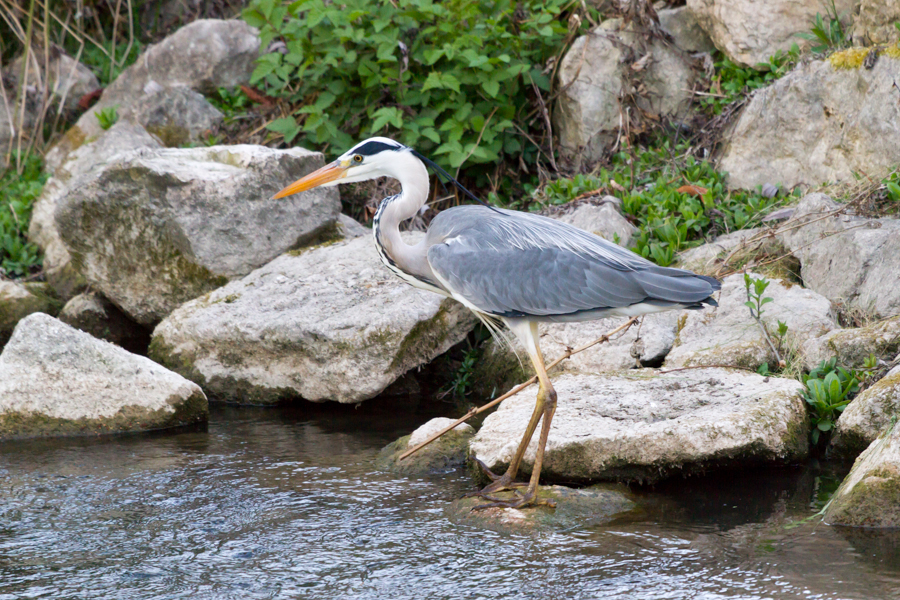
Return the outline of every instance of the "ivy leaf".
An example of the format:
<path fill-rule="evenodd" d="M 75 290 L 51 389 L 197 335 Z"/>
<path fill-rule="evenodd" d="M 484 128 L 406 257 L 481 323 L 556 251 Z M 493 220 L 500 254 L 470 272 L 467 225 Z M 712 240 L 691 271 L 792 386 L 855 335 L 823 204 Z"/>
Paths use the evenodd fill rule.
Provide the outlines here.
<path fill-rule="evenodd" d="M 460 81 L 452 74 L 433 71 L 427 77 L 422 89 L 425 91 L 432 89 L 450 89 L 456 92 L 460 92 Z"/>
<path fill-rule="evenodd" d="M 282 135 L 286 143 L 290 143 L 302 129 L 300 127 L 293 118 L 287 117 L 277 119 L 266 125 L 266 129 Z"/>

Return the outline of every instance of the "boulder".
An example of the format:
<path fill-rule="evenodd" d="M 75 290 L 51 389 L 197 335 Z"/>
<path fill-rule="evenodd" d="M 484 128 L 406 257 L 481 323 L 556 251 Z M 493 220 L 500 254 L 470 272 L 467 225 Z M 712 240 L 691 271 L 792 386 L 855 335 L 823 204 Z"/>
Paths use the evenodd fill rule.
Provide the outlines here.
<path fill-rule="evenodd" d="M 562 211 L 547 215 L 558 220 L 594 234 L 625 247 L 629 246 L 638 230 L 621 213 L 619 200 L 611 196 L 606 196 L 599 203 L 585 202 L 581 203 L 577 202 L 569 203 Z"/>
<path fill-rule="evenodd" d="M 328 400 L 354 404 L 376 396 L 407 371 L 428 362 L 464 339 L 476 322 L 474 315 L 453 300 L 411 287 L 382 266 L 371 238 L 365 236 L 285 254 L 246 276 L 178 308 L 155 329 L 149 356 L 198 383 L 215 398 L 240 403 L 269 404 L 287 398 L 301 397 L 314 403 Z M 409 239 L 413 243 L 422 234 L 413 234 Z"/>
<path fill-rule="evenodd" d="M 845 367 L 862 368 L 867 357 L 874 354 L 880 361 L 891 361 L 900 351 L 900 315 L 862 327 L 856 328 L 836 329 L 820 337 L 808 340 L 803 346 L 802 353 L 807 369 L 812 369 L 822 362 L 837 357 L 837 364 Z"/>
<path fill-rule="evenodd" d="M 64 198 L 59 199 L 54 221 L 76 268 L 91 285 L 141 325 L 154 325 L 180 304 L 225 284 L 231 278 L 243 276 L 289 249 L 296 248 L 332 233 L 341 207 L 336 189 L 320 188 L 277 201 L 267 199 L 284 185 L 323 165 L 322 154 L 300 149 L 276 150 L 258 146 L 242 145 L 181 149 L 162 149 L 121 155 L 73 182 Z"/>
<path fill-rule="evenodd" d="M 138 123 L 155 136 L 167 147 L 179 147 L 191 144 L 197 144 L 207 139 L 216 128 L 224 122 L 224 115 L 214 107 L 200 94 L 186 87 L 162 88 L 153 93 L 149 93 L 139 98 L 126 112 L 125 119 Z"/>
<path fill-rule="evenodd" d="M 769 86 L 754 93 L 732 130 L 723 137 L 725 143 L 719 163 L 720 168 L 729 173 L 729 187 L 751 189 L 770 182 L 779 183 L 784 187 L 813 186 L 836 181 L 854 181 L 854 174 L 862 172 L 875 179 L 900 164 L 900 107 L 893 81 L 900 80 L 900 59 L 883 54 L 871 70 L 860 66 L 867 52 L 845 51 L 858 57 L 858 62 L 842 63 L 844 53 L 836 53 L 827 60 L 805 62 Z M 754 4 L 754 14 L 761 9 Z M 746 22 L 756 25 L 756 18 Z"/>
<path fill-rule="evenodd" d="M 710 37 L 702 27 L 689 6 L 681 6 L 676 8 L 665 8 L 657 12 L 660 25 L 664 31 L 671 35 L 677 47 L 684 51 L 692 53 L 702 52 L 711 53 L 716 49 Z"/>
<path fill-rule="evenodd" d="M 719 307 L 708 307 L 698 311 L 686 311 L 680 323 L 677 338 L 665 361 L 666 368 L 693 366 L 731 365 L 754 370 L 764 363 L 775 360 L 770 347 L 745 303 L 748 299 L 743 274 L 735 274 L 724 279 L 718 301 Z M 824 335 L 838 326 L 828 299 L 810 290 L 773 278 L 762 296 L 774 299 L 763 306 L 762 318 L 772 336 L 777 330 L 779 320 L 789 325 L 782 356 L 788 348 L 800 348 L 807 340 Z M 759 278 L 758 274 L 750 273 L 751 278 Z"/>
<path fill-rule="evenodd" d="M 611 19 L 602 23 L 590 33 L 575 40 L 563 59 L 559 71 L 559 87 L 561 91 L 554 114 L 554 127 L 559 137 L 561 157 L 575 167 L 594 164 L 614 145 L 622 125 L 623 104 L 625 97 L 635 96 L 638 107 L 643 111 L 662 118 L 677 118 L 686 112 L 691 102 L 694 76 L 689 60 L 676 48 L 659 40 L 647 43 L 643 34 L 623 27 L 622 19 Z"/>
<path fill-rule="evenodd" d="M 808 33 L 818 13 L 825 14 L 826 10 L 820 0 L 687 0 L 687 7 L 692 11 L 700 25 L 708 34 L 717 48 L 733 61 L 742 65 L 755 67 L 760 63 L 764 63 L 777 52 L 789 50 L 793 44 L 808 45 L 806 41 L 798 37 L 797 33 Z M 839 15 L 848 16 L 858 0 L 835 0 L 834 5 Z"/>
<path fill-rule="evenodd" d="M 61 298 L 70 299 L 84 287 L 86 282 L 71 264 L 71 258 L 59 235 L 54 218 L 54 214 L 59 201 L 69 193 L 69 186 L 77 176 L 86 174 L 96 167 L 104 165 L 117 155 L 140 149 L 156 149 L 161 147 L 160 142 L 139 125 L 124 121 L 116 124 L 94 141 L 81 145 L 52 168 L 51 175 L 34 205 L 28 233 L 29 240 L 44 250 L 43 267 L 46 279 Z"/>
<path fill-rule="evenodd" d="M 421 450 L 404 459 L 398 459 L 401 454 L 423 442 L 452 423 L 453 419 L 439 417 L 432 419 L 415 430 L 412 434 L 404 436 L 382 449 L 376 460 L 376 467 L 382 470 L 393 472 L 412 477 L 419 477 L 430 474 L 443 473 L 465 466 L 468 453 L 468 444 L 475 432 L 474 428 L 465 423 L 460 424 Z"/>
<path fill-rule="evenodd" d="M 207 400 L 199 387 L 145 358 L 131 354 L 118 347 L 77 330 L 45 314 L 36 313 L 20 321 L 0 357 L 0 439 L 112 433 L 166 428 L 205 421 L 208 414 Z"/>
<path fill-rule="evenodd" d="M 145 354 L 150 340 L 150 331 L 131 320 L 109 301 L 97 292 L 85 292 L 74 297 L 66 303 L 58 317 L 61 321 L 75 328 L 122 347 L 133 353 Z"/>
<path fill-rule="evenodd" d="M 826 510 L 824 519 L 828 524 L 858 527 L 896 528 L 900 527 L 900 428 L 891 423 L 856 460 L 852 469 L 834 495 Z"/>
<path fill-rule="evenodd" d="M 889 218 L 875 219 L 835 213 L 841 206 L 822 194 L 814 193 L 804 197 L 779 237 L 800 261 L 802 278 L 805 286 L 846 307 L 855 309 L 872 316 L 885 317 L 900 315 L 900 286 L 896 285 L 900 264 L 900 220 Z"/>
<path fill-rule="evenodd" d="M 896 43 L 900 37 L 900 31 L 894 24 L 900 21 L 900 4 L 893 0 L 862 0 L 859 4 L 859 11 L 850 33 L 852 39 L 855 44 L 862 46 L 869 46 L 875 44 L 885 44 Z"/>
<path fill-rule="evenodd" d="M 628 489 L 623 485 L 600 484 L 586 488 L 576 489 L 560 486 L 541 486 L 537 496 L 542 500 L 555 502 L 555 508 L 543 507 L 516 509 L 494 507 L 480 510 L 472 510 L 477 506 L 485 504 L 486 500 L 476 497 L 462 498 L 451 503 L 444 512 L 447 519 L 458 525 L 491 531 L 507 535 L 525 536 L 538 536 L 553 532 L 571 531 L 575 529 L 582 530 L 606 524 L 638 507 Z M 513 499 L 512 492 L 502 492 L 495 495 L 504 499 Z"/>
<path fill-rule="evenodd" d="M 37 48 L 28 55 L 29 60 L 26 84 L 36 95 L 43 97 L 46 91 L 49 102 L 47 109 L 62 101 L 64 110 L 71 113 L 77 110 L 81 98 L 100 89 L 100 85 L 96 76 L 84 65 L 77 61 L 55 45 L 51 45 L 48 52 L 48 60 L 45 64 L 44 52 Z M 21 77 L 25 66 L 26 54 L 21 54 L 18 58 L 10 63 L 2 72 L 7 78 L 6 89 L 18 89 L 21 85 Z"/>
<path fill-rule="evenodd" d="M 166 102 L 167 94 L 161 94 L 155 102 L 144 96 L 157 96 L 162 91 L 184 88 L 207 94 L 214 92 L 220 87 L 235 87 L 248 82 L 258 55 L 260 41 L 257 30 L 240 20 L 200 19 L 186 25 L 157 44 L 149 46 L 133 65 L 124 70 L 105 90 L 100 100 L 80 117 L 73 129 L 56 147 L 56 163 L 69 152 L 85 141 L 91 141 L 103 133 L 96 114 L 103 109 L 115 107 L 121 120 L 136 120 L 134 108 L 146 103 L 158 107 Z M 180 125 L 190 126 L 190 136 L 199 136 L 207 125 L 204 121 L 195 126 L 177 111 L 182 100 L 173 101 L 162 120 L 173 119 Z M 205 115 L 212 115 L 210 107 L 198 109 L 195 101 L 190 105 Z"/>
<path fill-rule="evenodd" d="M 668 373 L 644 371 L 602 375 L 564 374 L 552 380 L 560 400 L 549 435 L 541 478 L 560 481 L 631 480 L 654 481 L 667 476 L 710 468 L 768 462 L 787 462 L 804 458 L 808 451 L 808 423 L 800 382 L 726 369 L 694 369 Z M 496 472 L 510 462 L 534 408 L 535 387 L 531 387 L 504 401 L 498 410 L 489 416 L 469 446 L 472 453 Z M 536 434 L 523 459 L 523 472 L 528 474 L 533 464 L 538 438 Z"/>
<path fill-rule="evenodd" d="M 55 312 L 54 308 L 58 308 L 49 293 L 46 284 L 36 283 L 20 283 L 0 279 L 0 348 L 6 343 L 18 322 L 30 314 L 39 312 L 44 313 Z"/>
<path fill-rule="evenodd" d="M 880 380 L 860 393 L 845 409 L 837 421 L 828 452 L 836 457 L 852 458 L 874 441 L 900 414 L 900 366 L 896 366 Z"/>

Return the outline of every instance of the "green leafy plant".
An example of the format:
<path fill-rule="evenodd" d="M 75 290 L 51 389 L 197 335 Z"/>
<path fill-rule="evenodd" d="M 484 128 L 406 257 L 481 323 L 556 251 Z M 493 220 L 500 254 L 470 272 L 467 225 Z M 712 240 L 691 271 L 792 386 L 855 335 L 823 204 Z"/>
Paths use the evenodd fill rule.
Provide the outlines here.
<path fill-rule="evenodd" d="M 16 174 L 15 169 L 10 169 L 0 176 L 0 273 L 10 277 L 23 277 L 40 267 L 41 259 L 38 248 L 26 240 L 34 201 L 39 195 L 48 176 L 41 171 L 42 163 L 38 154 L 25 156 L 21 162 L 23 169 L 21 175 Z"/>
<path fill-rule="evenodd" d="M 751 316 L 755 319 L 760 319 L 763 313 L 762 306 L 773 301 L 772 297 L 764 297 L 763 295 L 770 282 L 764 278 L 753 278 L 748 274 L 744 272 L 744 279 L 746 291 L 748 299 L 744 304 L 749 308 Z"/>
<path fill-rule="evenodd" d="M 112 107 L 108 107 L 98 110 L 95 114 L 100 126 L 103 130 L 107 130 L 115 124 L 118 120 L 117 107 L 113 105 Z"/>
<path fill-rule="evenodd" d="M 765 62 L 752 67 L 746 67 L 735 63 L 722 54 L 714 63 L 715 74 L 710 81 L 709 95 L 701 97 L 700 105 L 713 114 L 718 115 L 729 105 L 743 98 L 754 90 L 765 87 L 788 72 L 799 59 L 800 51 L 796 43 L 786 52 L 779 50 Z"/>
<path fill-rule="evenodd" d="M 249 107 L 250 101 L 246 94 L 239 87 L 231 89 L 219 87 L 214 93 L 207 96 L 208 101 L 220 111 L 224 115 L 226 123 L 246 113 Z"/>
<path fill-rule="evenodd" d="M 832 0 L 830 6 L 826 5 L 826 15 L 817 13 L 815 20 L 809 32 L 798 33 L 797 36 L 816 43 L 810 50 L 814 53 L 820 53 L 850 46 L 850 40 L 841 22 L 841 15 L 838 14 L 834 1 Z"/>
<path fill-rule="evenodd" d="M 718 171 L 706 160 L 698 160 L 689 153 L 690 147 L 683 143 L 671 148 L 668 141 L 662 141 L 654 148 L 637 150 L 634 155 L 622 151 L 612 157 L 611 165 L 591 175 L 581 175 L 551 182 L 533 192 L 529 203 L 510 204 L 514 209 L 537 210 L 550 205 L 562 204 L 588 192 L 602 190 L 621 199 L 623 211 L 635 224 L 639 231 L 633 243 L 635 252 L 665 267 L 674 261 L 677 253 L 720 233 L 753 226 L 763 214 L 783 201 L 778 197 L 767 198 L 758 191 L 728 190 L 725 182 L 726 174 Z"/>
<path fill-rule="evenodd" d="M 294 114 L 269 123 L 268 129 L 283 136 L 285 143 L 305 143 L 333 153 L 344 150 L 361 137 L 377 134 L 391 136 L 418 149 L 448 167 L 456 168 L 463 164 L 494 163 L 507 156 L 532 160 L 537 150 L 522 143 L 531 123 L 540 128 L 541 119 L 523 119 L 533 109 L 529 97 L 538 91 L 549 99 L 552 78 L 543 65 L 560 51 L 568 34 L 568 0 L 502 2 L 491 0 L 346 0 L 338 4 L 322 0 L 298 0 L 287 5 L 277 0 L 253 0 L 243 14 L 245 21 L 259 29 L 263 49 L 276 40 L 280 50 L 261 55 L 251 80 L 269 95 L 282 97 L 296 107 Z"/>
<path fill-rule="evenodd" d="M 461 363 L 455 374 L 453 379 L 449 384 L 442 392 L 445 395 L 452 395 L 457 398 L 462 398 L 470 393 L 476 365 L 481 356 L 483 351 L 480 346 L 474 346 L 469 348 L 464 355 Z"/>
<path fill-rule="evenodd" d="M 819 443 L 821 434 L 831 432 L 837 419 L 849 403 L 853 396 L 859 389 L 859 381 L 855 372 L 847 370 L 836 365 L 836 357 L 827 361 L 823 361 L 801 379 L 805 387 L 803 392 L 805 399 L 811 409 L 812 425 L 811 440 L 814 445 Z"/>

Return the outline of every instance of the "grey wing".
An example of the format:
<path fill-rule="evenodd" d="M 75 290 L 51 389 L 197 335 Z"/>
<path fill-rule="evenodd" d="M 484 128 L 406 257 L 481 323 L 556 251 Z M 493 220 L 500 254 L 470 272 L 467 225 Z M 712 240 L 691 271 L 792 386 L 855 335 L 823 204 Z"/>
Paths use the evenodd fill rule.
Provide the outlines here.
<path fill-rule="evenodd" d="M 527 316 L 548 317 L 615 309 L 646 303 L 661 307 L 679 305 L 690 306 L 709 299 L 710 294 L 720 287 L 717 281 L 685 271 L 658 267 L 633 253 L 594 235 L 545 217 L 512 211 L 493 211 L 484 207 L 466 206 L 444 211 L 433 221 L 428 233 L 428 261 L 433 271 L 452 292 L 483 312 L 495 315 L 511 317 Z"/>

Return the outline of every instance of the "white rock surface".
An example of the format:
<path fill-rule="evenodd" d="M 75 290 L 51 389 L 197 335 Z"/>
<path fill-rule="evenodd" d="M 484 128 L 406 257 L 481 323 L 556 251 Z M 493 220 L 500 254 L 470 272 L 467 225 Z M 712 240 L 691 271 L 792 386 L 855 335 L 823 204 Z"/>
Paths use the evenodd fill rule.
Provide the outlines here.
<path fill-rule="evenodd" d="M 131 354 L 118 347 L 77 330 L 45 314 L 36 313 L 20 321 L 0 357 L 0 439 L 106 433 L 155 429 L 183 425 L 205 420 L 208 413 L 206 398 L 198 386 L 145 358 Z"/>
<path fill-rule="evenodd" d="M 852 469 L 833 497 L 826 509 L 825 522 L 835 525 L 875 528 L 900 528 L 900 427 L 894 424 L 887 427 L 857 459 Z"/>
<path fill-rule="evenodd" d="M 799 185 L 812 186 L 835 181 L 853 181 L 854 173 L 863 172 L 875 179 L 900 164 L 900 107 L 893 81 L 900 81 L 900 59 L 881 56 L 872 69 L 858 68 L 835 68 L 828 60 L 803 63 L 778 81 L 754 94 L 730 133 L 725 136 L 726 143 L 720 159 L 720 169 L 729 172 L 729 187 L 751 189 L 767 183 L 777 183 L 789 189 Z"/>
<path fill-rule="evenodd" d="M 258 146 L 238 145 L 182 149 L 162 149 L 122 155 L 73 182 L 64 198 L 58 198 L 55 223 L 79 273 L 134 320 L 145 325 L 155 324 L 180 304 L 247 273 L 288 250 L 309 242 L 333 229 L 341 207 L 335 188 L 315 189 L 277 201 L 268 199 L 274 192 L 324 164 L 322 154 L 301 149 L 276 150 Z"/>
<path fill-rule="evenodd" d="M 677 256 L 677 267 L 693 271 L 701 274 L 714 275 L 725 260 L 731 256 L 731 260 L 741 257 L 741 253 L 756 253 L 777 254 L 785 252 L 775 237 L 764 237 L 759 235 L 767 229 L 762 227 L 741 230 L 719 236 L 712 242 L 686 250 Z M 758 237 L 757 241 L 751 241 Z"/>
<path fill-rule="evenodd" d="M 430 420 L 412 432 L 407 445 L 410 449 L 424 442 L 432 436 L 453 423 L 456 419 L 442 417 L 438 417 Z M 453 428 L 453 431 L 465 434 L 475 432 L 474 428 L 470 425 L 466 423 L 462 423 Z"/>
<path fill-rule="evenodd" d="M 794 43 L 802 46 L 810 44 L 796 34 L 808 32 L 818 13 L 825 14 L 825 8 L 820 0 L 687 0 L 687 6 L 694 14 L 703 29 L 708 33 L 716 47 L 732 60 L 740 64 L 753 67 L 766 61 L 779 50 L 787 52 Z M 835 0 L 835 7 L 838 13 L 846 18 L 859 0 Z"/>
<path fill-rule="evenodd" d="M 688 366 L 733 365 L 755 370 L 762 363 L 775 360 L 758 325 L 745 305 L 747 298 L 743 274 L 735 274 L 724 279 L 718 301 L 719 307 L 708 307 L 698 311 L 687 311 L 673 348 L 666 358 L 664 367 L 672 368 Z M 787 344 L 801 348 L 807 339 L 821 336 L 838 327 L 829 300 L 813 291 L 775 279 L 769 279 L 770 283 L 763 295 L 774 300 L 764 305 L 762 318 L 772 332 L 777 331 L 777 322 L 782 321 L 788 325 Z M 751 277 L 758 278 L 758 274 L 750 273 Z"/>
<path fill-rule="evenodd" d="M 640 48 L 644 38 L 642 34 L 623 27 L 621 19 L 612 19 L 602 23 L 590 33 L 575 40 L 563 59 L 559 71 L 560 94 L 554 114 L 554 128 L 559 137 L 561 158 L 577 167 L 595 163 L 615 141 L 621 126 L 621 97 L 631 93 L 632 86 L 643 85 L 642 93 L 637 94 L 639 107 L 646 112 L 665 117 L 677 116 L 687 110 L 691 100 L 694 75 L 688 60 L 677 48 L 658 41 L 653 42 L 645 54 Z M 639 70 L 631 67 L 641 62 Z"/>
<path fill-rule="evenodd" d="M 798 382 L 724 369 L 698 369 L 665 374 L 645 371 L 606 375 L 564 374 L 552 380 L 558 394 L 558 407 L 550 430 L 542 476 L 552 480 L 579 481 L 618 479 L 652 481 L 672 474 L 718 466 L 801 459 L 808 453 L 808 421 Z M 470 450 L 495 471 L 511 461 L 534 407 L 535 388 L 531 387 L 503 402 L 497 411 L 491 414 L 470 444 Z M 537 433 L 525 454 L 523 469 L 528 472 L 533 464 L 538 438 Z"/>
<path fill-rule="evenodd" d="M 856 45 L 865 46 L 894 43 L 900 39 L 900 31 L 894 24 L 900 21 L 900 3 L 895 0 L 860 0 L 859 5 L 859 12 L 854 22 L 851 32 L 851 37 Z"/>
<path fill-rule="evenodd" d="M 856 368 L 862 368 L 867 357 L 872 353 L 881 361 L 891 361 L 900 351 L 900 315 L 857 328 L 836 329 L 820 337 L 808 340 L 804 345 L 802 351 L 806 368 L 811 370 L 823 361 L 836 357 L 838 365 Z"/>
<path fill-rule="evenodd" d="M 860 452 L 875 440 L 879 434 L 891 425 L 892 420 L 900 416 L 900 365 L 891 370 L 887 375 L 867 389 L 861 392 L 845 409 L 837 421 L 829 449 L 832 454 L 850 458 Z"/>
<path fill-rule="evenodd" d="M 409 286 L 382 266 L 371 238 L 366 236 L 281 256 L 247 276 L 177 309 L 154 330 L 150 356 L 202 385 L 212 396 L 235 402 L 264 404 L 298 396 L 311 401 L 359 402 L 376 396 L 407 371 L 431 360 L 462 340 L 475 325 L 475 317 L 457 302 Z"/>
<path fill-rule="evenodd" d="M 804 196 L 786 227 L 790 229 L 780 236 L 784 243 L 800 261 L 802 277 L 805 285 L 833 301 L 858 309 L 867 314 L 882 317 L 900 315 L 900 288 L 897 284 L 900 271 L 900 220 L 891 218 L 873 219 L 843 215 L 825 216 L 841 206 L 822 194 L 815 193 Z M 806 223 L 801 227 L 793 226 Z"/>

